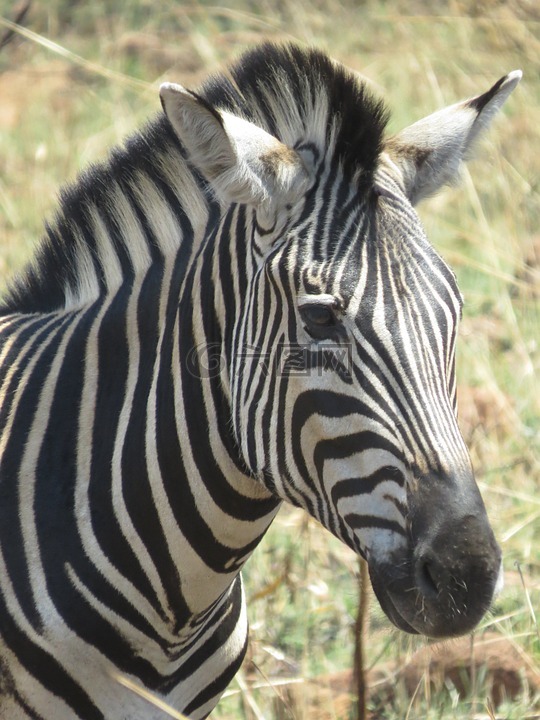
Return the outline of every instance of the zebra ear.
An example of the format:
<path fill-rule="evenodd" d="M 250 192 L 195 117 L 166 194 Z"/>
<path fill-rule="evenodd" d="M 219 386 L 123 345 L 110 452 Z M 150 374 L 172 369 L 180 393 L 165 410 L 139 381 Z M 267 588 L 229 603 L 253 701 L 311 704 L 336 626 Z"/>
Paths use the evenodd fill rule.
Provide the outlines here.
<path fill-rule="evenodd" d="M 309 174 L 299 154 L 251 122 L 211 106 L 206 100 L 176 84 L 166 83 L 160 87 L 161 102 L 168 119 L 187 152 L 191 161 L 209 182 L 218 197 L 224 201 L 255 205 L 271 203 L 274 207 L 291 202 L 305 192 L 309 183 Z"/>
<path fill-rule="evenodd" d="M 461 162 L 469 158 L 476 139 L 486 128 L 520 80 L 522 75 L 521 71 L 517 70 L 500 79 L 489 91 L 481 95 L 443 109 L 415 123 L 387 141 L 385 148 L 391 159 L 399 169 L 407 195 L 413 204 L 438 191 L 443 185 L 452 183 L 458 178 Z"/>

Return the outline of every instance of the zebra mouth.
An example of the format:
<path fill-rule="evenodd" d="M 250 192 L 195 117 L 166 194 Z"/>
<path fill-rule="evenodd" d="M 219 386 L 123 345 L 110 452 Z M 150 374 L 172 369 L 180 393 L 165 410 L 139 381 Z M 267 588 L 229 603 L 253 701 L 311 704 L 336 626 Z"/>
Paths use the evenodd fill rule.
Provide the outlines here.
<path fill-rule="evenodd" d="M 385 614 L 388 618 L 398 629 L 410 634 L 420 634 L 420 631 L 415 629 L 400 613 L 393 601 L 390 593 L 376 593 L 378 601 Z"/>
<path fill-rule="evenodd" d="M 460 636 L 474 629 L 491 605 L 496 589 L 500 584 L 501 552 L 489 523 L 482 501 L 478 493 L 464 494 L 457 480 L 448 479 L 442 484 L 437 483 L 438 478 L 434 476 L 425 478 L 422 487 L 408 494 L 408 535 L 406 543 L 378 553 L 374 543 L 367 555 L 372 585 L 381 607 L 392 623 L 405 632 L 435 638 L 447 638 Z"/>
<path fill-rule="evenodd" d="M 491 604 L 499 578 L 499 570 L 493 573 L 478 566 L 473 570 L 480 578 L 477 583 L 471 575 L 467 575 L 467 581 L 450 575 L 444 585 L 437 584 L 430 578 L 418 573 L 418 569 L 408 572 L 404 569 L 397 573 L 394 566 L 385 565 L 381 567 L 370 567 L 370 577 L 375 594 L 381 607 L 391 622 L 399 629 L 410 634 L 420 634 L 433 638 L 447 638 L 459 636 L 471 631 L 479 622 Z"/>
<path fill-rule="evenodd" d="M 399 629 L 410 634 L 420 634 L 421 631 L 416 629 L 407 621 L 398 608 L 401 603 L 393 601 L 394 594 L 390 591 L 386 589 L 385 584 L 381 576 L 370 567 L 369 569 L 372 586 L 378 601 L 385 614 L 392 623 Z"/>

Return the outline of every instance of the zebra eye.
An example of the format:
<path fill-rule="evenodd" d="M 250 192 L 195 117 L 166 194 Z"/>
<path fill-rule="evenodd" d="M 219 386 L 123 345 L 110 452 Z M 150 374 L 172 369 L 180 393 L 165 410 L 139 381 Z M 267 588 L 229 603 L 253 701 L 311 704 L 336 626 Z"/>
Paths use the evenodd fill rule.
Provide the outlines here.
<path fill-rule="evenodd" d="M 340 321 L 336 313 L 336 300 L 331 296 L 329 296 L 322 301 L 310 301 L 306 298 L 303 298 L 303 302 L 299 303 L 299 310 L 301 317 L 305 324 L 306 331 L 315 339 L 323 339 L 331 336 L 336 327 L 340 325 Z"/>
<path fill-rule="evenodd" d="M 302 307 L 300 310 L 303 320 L 310 325 L 321 327 L 331 327 L 337 322 L 332 308 L 323 305 L 314 304 Z"/>

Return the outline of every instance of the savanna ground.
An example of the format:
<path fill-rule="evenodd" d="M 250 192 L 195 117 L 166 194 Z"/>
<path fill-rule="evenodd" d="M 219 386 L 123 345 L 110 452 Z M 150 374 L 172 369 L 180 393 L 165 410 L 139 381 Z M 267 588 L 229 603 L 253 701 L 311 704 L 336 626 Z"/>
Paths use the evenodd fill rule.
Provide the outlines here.
<path fill-rule="evenodd" d="M 419 209 L 433 243 L 456 270 L 466 300 L 458 356 L 460 419 L 489 512 L 504 552 L 506 587 L 474 636 L 431 647 L 425 640 L 407 637 L 392 629 L 373 599 L 363 631 L 368 675 L 368 717 L 386 719 L 540 719 L 540 329 L 540 5 L 534 0 L 357 0 L 232 0 L 218 8 L 210 2 L 184 2 L 51 0 L 33 3 L 23 17 L 21 4 L 0 0 L 0 16 L 21 21 L 22 31 L 1 21 L 0 76 L 0 284 L 27 259 L 55 202 L 58 187 L 158 110 L 158 83 L 169 79 L 193 87 L 207 74 L 263 38 L 314 44 L 361 72 L 392 109 L 391 132 L 442 106 L 488 89 L 495 79 L 521 66 L 525 77 L 466 171 L 461 185 L 423 204 Z M 212 717 L 216 720 L 267 718 L 354 718 L 354 679 L 351 675 L 358 601 L 359 565 L 353 554 L 298 510 L 283 510 L 245 571 L 252 636 L 247 661 Z"/>

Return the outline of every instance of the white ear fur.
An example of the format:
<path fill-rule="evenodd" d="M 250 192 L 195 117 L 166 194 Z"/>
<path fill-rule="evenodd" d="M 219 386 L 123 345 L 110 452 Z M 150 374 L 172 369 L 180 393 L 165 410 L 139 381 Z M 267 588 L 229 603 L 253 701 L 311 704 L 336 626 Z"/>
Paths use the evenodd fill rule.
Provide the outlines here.
<path fill-rule="evenodd" d="M 299 154 L 251 122 L 212 107 L 202 98 L 178 85 L 166 82 L 160 89 L 161 102 L 168 119 L 186 150 L 191 161 L 209 182 L 218 197 L 228 202 L 258 205 L 264 203 L 276 206 L 295 200 L 308 188 L 309 174 Z"/>
<path fill-rule="evenodd" d="M 488 126 L 493 118 L 520 80 L 522 75 L 521 71 L 517 70 L 500 79 L 489 91 L 484 94 L 441 110 L 415 123 L 387 141 L 385 150 L 400 172 L 406 193 L 413 204 L 439 190 L 443 185 L 452 183 L 458 178 L 461 162 L 469 158 L 476 139 Z"/>

